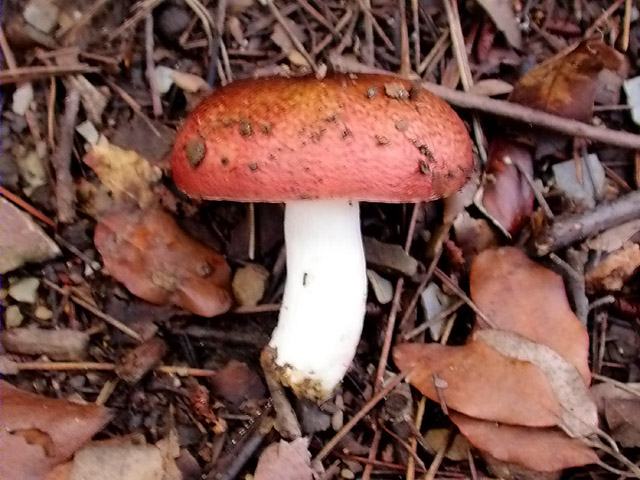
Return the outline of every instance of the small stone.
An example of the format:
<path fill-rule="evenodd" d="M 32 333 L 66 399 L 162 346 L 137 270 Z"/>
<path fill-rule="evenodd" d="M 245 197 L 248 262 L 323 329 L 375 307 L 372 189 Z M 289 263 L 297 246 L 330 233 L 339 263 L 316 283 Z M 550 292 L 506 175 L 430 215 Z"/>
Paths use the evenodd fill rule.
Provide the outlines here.
<path fill-rule="evenodd" d="M 343 468 L 340 473 L 341 478 L 349 480 L 351 480 L 355 479 L 355 474 L 350 470 L 346 468 Z"/>
<path fill-rule="evenodd" d="M 247 264 L 236 271 L 232 283 L 232 287 L 235 298 L 239 305 L 244 306 L 256 306 L 262 298 L 266 289 L 269 276 L 269 272 L 263 267 L 257 264 Z"/>
<path fill-rule="evenodd" d="M 50 33 L 58 23 L 59 7 L 49 0 L 30 0 L 23 11 L 23 17 L 27 23 L 44 33 Z"/>
<path fill-rule="evenodd" d="M 12 328 L 19 327 L 22 323 L 24 318 L 18 306 L 16 305 L 12 305 L 7 307 L 5 311 L 5 328 Z"/>
<path fill-rule="evenodd" d="M 23 116 L 29 108 L 30 105 L 33 100 L 34 96 L 33 88 L 31 83 L 24 83 L 17 87 L 13 94 L 12 101 L 12 111 L 18 115 Z"/>
<path fill-rule="evenodd" d="M 331 422 L 332 429 L 335 431 L 339 431 L 342 427 L 344 424 L 344 413 L 342 410 L 338 410 L 332 415 Z"/>
<path fill-rule="evenodd" d="M 40 282 L 36 277 L 27 277 L 16 281 L 9 286 L 9 296 L 19 302 L 31 304 L 35 303 L 37 299 L 37 292 Z"/>
<path fill-rule="evenodd" d="M 45 320 L 49 320 L 53 317 L 53 313 L 50 309 L 43 305 L 38 305 L 34 311 L 34 315 L 37 319 L 47 321 Z"/>
<path fill-rule="evenodd" d="M 95 126 L 90 120 L 86 120 L 77 126 L 75 130 L 91 145 L 93 146 L 97 145 L 100 139 L 100 135 Z"/>

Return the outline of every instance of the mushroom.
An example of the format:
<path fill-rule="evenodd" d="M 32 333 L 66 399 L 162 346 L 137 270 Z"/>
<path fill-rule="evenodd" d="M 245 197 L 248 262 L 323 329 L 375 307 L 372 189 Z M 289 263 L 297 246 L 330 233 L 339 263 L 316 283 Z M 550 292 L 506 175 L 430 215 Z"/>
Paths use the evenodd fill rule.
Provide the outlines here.
<path fill-rule="evenodd" d="M 256 202 L 285 202 L 285 235 L 287 276 L 278 323 L 270 339 L 273 367 L 281 383 L 292 388 L 296 395 L 320 401 L 327 398 L 339 383 L 352 362 L 362 330 L 366 306 L 367 278 L 360 226 L 358 202 L 413 202 L 433 200 L 454 193 L 465 183 L 473 167 L 471 140 L 462 121 L 444 101 L 395 77 L 381 75 L 333 76 L 320 80 L 311 77 L 291 78 L 265 78 L 235 82 L 211 94 L 190 114 L 179 131 L 172 154 L 172 175 L 178 187 L 188 195 L 199 199 Z"/>

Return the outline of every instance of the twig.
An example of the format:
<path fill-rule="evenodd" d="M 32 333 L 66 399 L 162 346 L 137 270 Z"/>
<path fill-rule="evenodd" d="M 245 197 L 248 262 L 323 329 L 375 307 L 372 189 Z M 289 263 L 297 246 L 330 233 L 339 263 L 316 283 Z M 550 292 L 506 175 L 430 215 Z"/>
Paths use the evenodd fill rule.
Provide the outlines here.
<path fill-rule="evenodd" d="M 420 334 L 426 330 L 431 324 L 436 324 L 442 320 L 448 317 L 457 311 L 464 303 L 464 300 L 459 299 L 430 319 L 428 319 L 421 324 L 405 334 L 404 333 L 403 340 L 409 340 Z"/>
<path fill-rule="evenodd" d="M 120 321 L 98 309 L 90 300 L 86 299 L 79 295 L 77 291 L 68 296 L 73 302 L 89 311 L 97 317 L 139 342 L 143 341 L 142 336 Z M 44 277 L 43 283 L 52 289 L 63 295 L 67 295 L 69 293 L 54 283 L 45 278 Z"/>
<path fill-rule="evenodd" d="M 111 89 L 115 91 L 134 112 L 136 114 L 145 122 L 150 129 L 158 138 L 162 138 L 161 134 L 150 119 L 144 113 L 141 106 L 137 103 L 135 99 L 128 94 L 127 92 L 114 82 L 107 78 L 104 78 L 105 82 L 108 84 Z"/>
<path fill-rule="evenodd" d="M 488 318 L 472 300 L 468 297 L 464 291 L 449 278 L 446 274 L 436 267 L 433 274 L 437 277 L 450 289 L 472 309 L 481 320 L 485 322 L 488 327 L 496 328 L 496 327 L 492 320 Z"/>
<path fill-rule="evenodd" d="M 587 325 L 589 312 L 589 302 L 586 294 L 585 279 L 584 275 L 585 265 L 587 261 L 587 252 L 577 249 L 569 248 L 566 253 L 567 263 L 578 275 L 570 277 L 567 282 L 572 297 L 576 315 L 585 326 Z"/>
<path fill-rule="evenodd" d="M 408 76 L 411 72 L 410 48 L 409 39 L 406 10 L 406 0 L 398 0 L 399 5 L 400 29 L 400 75 Z"/>
<path fill-rule="evenodd" d="M 0 185 L 0 195 L 4 196 L 8 200 L 24 210 L 32 216 L 37 219 L 49 226 L 55 228 L 56 226 L 55 222 L 37 209 L 4 187 Z"/>
<path fill-rule="evenodd" d="M 153 113 L 156 118 L 162 116 L 162 106 L 155 69 L 154 54 L 154 22 L 152 14 L 148 14 L 145 18 L 145 48 L 146 72 L 149 83 L 151 94 Z"/>
<path fill-rule="evenodd" d="M 630 29 L 632 9 L 632 0 L 625 0 L 625 8 L 623 20 L 623 28 L 621 37 L 619 43 L 619 47 L 622 52 L 626 52 L 628 48 L 629 44 L 630 34 Z"/>
<path fill-rule="evenodd" d="M 536 126 L 573 136 L 581 137 L 606 144 L 632 149 L 640 149 L 640 136 L 632 133 L 593 126 L 585 123 L 569 119 L 507 101 L 495 99 L 471 93 L 459 91 L 429 82 L 423 82 L 421 86 L 452 104 L 459 107 L 481 111 Z"/>
<path fill-rule="evenodd" d="M 161 4 L 164 0 L 144 0 L 144 1 L 136 5 L 137 11 L 119 27 L 108 34 L 106 38 L 110 41 L 121 35 L 127 30 L 136 25 L 143 19 L 156 7 Z"/>
<path fill-rule="evenodd" d="M 90 66 L 85 64 L 78 64 L 76 65 L 60 65 L 44 66 L 22 67 L 0 71 L 0 85 L 24 82 L 25 81 L 37 80 L 54 76 L 59 76 L 78 73 L 93 73 L 100 72 L 99 68 Z"/>
<path fill-rule="evenodd" d="M 370 12 L 371 4 L 371 0 L 363 0 L 364 4 L 364 8 L 360 8 L 365 12 L 364 17 L 364 28 L 365 44 L 366 48 L 363 49 L 363 58 L 365 65 L 374 66 L 375 62 L 375 53 L 373 29 L 373 17 L 366 12 Z"/>
<path fill-rule="evenodd" d="M 365 16 L 369 18 L 372 23 L 373 28 L 378 35 L 385 44 L 385 45 L 390 51 L 395 52 L 396 50 L 394 45 L 392 41 L 388 37 L 377 21 L 373 15 L 370 8 L 363 2 L 366 0 L 357 0 L 361 9 L 365 15 Z"/>
<path fill-rule="evenodd" d="M 438 450 L 431 463 L 424 477 L 423 476 L 424 480 L 434 480 L 438 470 L 441 464 L 448 449 L 453 433 L 450 429 L 448 431 L 447 437 Z"/>
<path fill-rule="evenodd" d="M 59 221 L 63 223 L 71 223 L 75 218 L 75 192 L 73 180 L 70 170 L 71 160 L 76 122 L 80 104 L 80 94 L 77 89 L 73 88 L 69 91 L 65 101 L 65 111 L 60 123 L 60 129 L 57 149 L 52 157 L 52 162 L 55 172 L 56 179 L 55 192 L 58 216 Z"/>
<path fill-rule="evenodd" d="M 522 175 L 532 191 L 536 199 L 544 214 L 547 219 L 552 219 L 555 217 L 552 211 L 543 194 L 540 189 L 531 176 L 518 162 L 513 162 L 508 155 L 503 157 L 503 161 L 505 164 L 514 166 L 518 172 Z"/>
<path fill-rule="evenodd" d="M 419 431 L 423 418 L 426 406 L 426 398 L 423 394 L 418 404 L 414 420 L 413 426 L 415 430 Z M 415 476 L 415 469 L 416 465 L 412 455 L 407 461 L 406 480 L 414 480 Z M 419 438 L 417 435 L 413 435 L 410 440 L 410 444 L 412 452 L 416 452 Z"/>
<path fill-rule="evenodd" d="M 414 60 L 414 67 L 417 73 L 420 64 L 421 58 L 421 46 L 420 29 L 419 8 L 419 4 L 418 0 L 411 0 L 412 22 L 413 32 Z"/>
<path fill-rule="evenodd" d="M 307 62 L 314 73 L 318 75 L 320 72 L 315 62 L 304 46 L 293 32 L 278 8 L 272 0 L 266 0 L 269 8 L 272 14 L 276 20 L 282 27 L 294 46 Z"/>
<path fill-rule="evenodd" d="M 313 460 L 313 464 L 318 464 L 331 453 L 331 452 L 338 444 L 353 428 L 357 423 L 361 420 L 387 395 L 398 385 L 402 382 L 407 375 L 406 373 L 402 373 L 396 375 L 390 379 L 386 386 L 379 391 L 346 423 L 343 426 L 323 447 Z"/>
<path fill-rule="evenodd" d="M 81 28 L 92 20 L 111 0 L 98 0 L 85 11 L 80 18 L 71 23 L 65 28 L 60 28 L 55 34 L 56 38 L 62 41 L 62 44 L 66 44 L 66 40 L 70 38 Z"/>
<path fill-rule="evenodd" d="M 14 367 L 19 371 L 113 371 L 118 367 L 115 363 L 97 362 L 57 362 L 36 361 L 32 362 L 11 362 L 10 367 Z M 210 377 L 217 375 L 217 371 L 213 370 L 187 367 L 183 366 L 159 365 L 153 369 L 154 371 L 167 374 L 175 374 L 179 376 Z"/>
<path fill-rule="evenodd" d="M 577 241 L 585 239 L 602 231 L 640 217 L 640 191 L 635 191 L 622 196 L 610 203 L 602 204 L 591 210 L 578 214 L 565 215 L 557 218 L 551 225 L 538 234 L 534 241 L 536 254 L 541 256 L 567 246 Z"/>
<path fill-rule="evenodd" d="M 282 385 L 278 380 L 276 372 L 274 370 L 274 350 L 268 346 L 262 350 L 260 357 L 260 363 L 263 370 L 268 388 L 271 394 L 273 405 L 276 415 L 276 428 L 281 436 L 289 440 L 295 439 L 302 436 L 301 428 L 291 404 L 287 398 Z"/>

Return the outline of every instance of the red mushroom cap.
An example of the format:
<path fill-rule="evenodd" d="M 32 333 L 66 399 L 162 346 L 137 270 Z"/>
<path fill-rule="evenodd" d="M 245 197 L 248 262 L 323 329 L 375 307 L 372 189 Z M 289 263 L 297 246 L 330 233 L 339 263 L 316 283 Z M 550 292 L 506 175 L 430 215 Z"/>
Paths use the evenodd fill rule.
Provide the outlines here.
<path fill-rule="evenodd" d="M 177 136 L 172 155 L 173 177 L 179 188 L 192 197 L 225 200 L 269 202 L 319 198 L 382 202 L 411 202 L 441 198 L 458 190 L 466 181 L 473 167 L 471 140 L 462 121 L 446 103 L 432 94 L 394 77 L 378 75 L 330 76 L 321 81 L 311 77 L 289 79 L 276 77 L 235 82 L 213 93 L 189 115 Z"/>

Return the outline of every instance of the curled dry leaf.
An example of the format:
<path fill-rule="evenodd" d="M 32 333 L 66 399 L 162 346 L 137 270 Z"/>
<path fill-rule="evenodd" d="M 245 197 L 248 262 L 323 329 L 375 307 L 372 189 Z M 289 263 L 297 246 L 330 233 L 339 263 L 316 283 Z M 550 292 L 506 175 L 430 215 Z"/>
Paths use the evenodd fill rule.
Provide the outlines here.
<path fill-rule="evenodd" d="M 463 346 L 445 346 L 438 344 L 403 344 L 395 347 L 393 354 L 395 363 L 403 373 L 409 373 L 409 382 L 431 400 L 439 402 L 441 397 L 448 407 L 473 417 L 513 424 L 540 427 L 557 425 L 561 412 L 561 407 L 548 381 L 540 370 L 531 363 L 508 358 L 482 342 L 473 341 Z M 438 392 L 434 378 L 440 379 L 445 387 Z"/>
<path fill-rule="evenodd" d="M 522 37 L 519 24 L 513 9 L 513 3 L 509 0 L 478 0 L 478 2 L 487 12 L 497 27 L 505 36 L 510 45 L 518 49 L 522 48 Z"/>
<path fill-rule="evenodd" d="M 485 250 L 476 257 L 471 265 L 470 282 L 471 297 L 478 306 L 492 321 L 498 329 L 514 332 L 534 342 L 546 345 L 557 352 L 578 369 L 587 384 L 590 380 L 590 371 L 588 363 L 588 333 L 570 307 L 562 278 L 554 272 L 532 261 L 521 251 L 511 246 L 497 249 Z"/>
<path fill-rule="evenodd" d="M 605 69 L 616 71 L 620 71 L 625 68 L 624 57 L 614 49 L 606 45 L 601 39 L 585 40 L 576 48 L 565 56 L 553 58 L 531 70 L 519 80 L 510 96 L 510 101 L 522 104 L 561 116 L 587 122 L 591 120 L 595 98 L 598 88 L 598 74 Z"/>
<path fill-rule="evenodd" d="M 282 441 L 269 445 L 260 455 L 254 476 L 254 480 L 311 480 L 313 477 L 313 472 L 310 465 L 310 454 L 308 450 L 308 440 L 305 438 L 299 438 L 291 442 Z"/>
<path fill-rule="evenodd" d="M 488 160 L 482 198 L 482 208 L 489 216 L 502 230 L 512 234 L 516 232 L 522 227 L 533 211 L 534 201 L 534 194 L 525 177 L 521 172 L 526 172 L 531 179 L 533 173 L 532 154 L 529 148 L 514 141 L 497 138 L 491 142 L 488 153 Z"/>
<path fill-rule="evenodd" d="M 0 380 L 0 425 L 0 451 L 5 453 L 0 464 L 0 477 L 4 480 L 41 480 L 50 469 L 68 458 L 97 432 L 101 430 L 110 420 L 110 413 L 106 408 L 93 404 L 81 405 L 60 399 L 53 399 L 20 390 L 8 383 Z"/>
<path fill-rule="evenodd" d="M 133 202 L 141 207 L 146 207 L 154 201 L 153 185 L 159 181 L 162 175 L 160 168 L 151 164 L 133 150 L 125 150 L 110 143 L 105 140 L 98 143 L 84 156 L 84 162 L 92 168 L 106 188 L 111 191 L 115 200 L 121 202 Z"/>
<path fill-rule="evenodd" d="M 595 452 L 579 440 L 569 438 L 561 431 L 557 429 L 536 429 L 519 426 L 505 425 L 475 419 L 453 411 L 449 416 L 452 420 L 473 446 L 499 460 L 540 472 L 553 472 L 572 467 L 596 463 L 600 460 Z"/>
<path fill-rule="evenodd" d="M 602 291 L 602 290 L 615 291 L 621 290 L 625 283 L 640 267 L 640 245 L 636 243 L 629 243 L 618 250 L 611 253 L 587 271 L 585 277 L 587 289 L 591 292 Z"/>
<path fill-rule="evenodd" d="M 172 216 L 157 208 L 108 214 L 97 225 L 94 239 L 96 247 L 102 256 L 107 271 L 137 296 L 154 304 L 173 304 L 198 315 L 210 317 L 226 312 L 231 307 L 230 278 L 230 268 L 222 256 L 210 248 L 190 237 L 179 228 Z"/>

